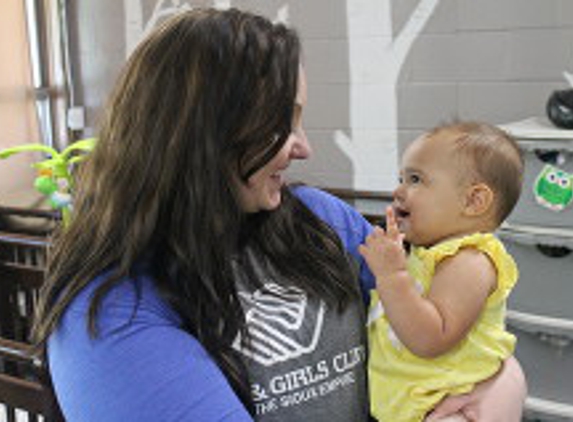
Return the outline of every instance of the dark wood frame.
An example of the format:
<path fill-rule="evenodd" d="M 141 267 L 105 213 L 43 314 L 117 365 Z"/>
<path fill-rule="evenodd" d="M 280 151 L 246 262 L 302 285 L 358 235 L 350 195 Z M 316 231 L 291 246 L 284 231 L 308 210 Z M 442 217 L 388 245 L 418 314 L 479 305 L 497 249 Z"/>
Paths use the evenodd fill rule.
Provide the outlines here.
<path fill-rule="evenodd" d="M 26 412 L 29 421 L 39 421 L 41 416 L 45 422 L 60 422 L 64 420 L 53 391 L 47 372 L 39 359 L 33 357 L 28 338 L 38 292 L 44 280 L 45 255 L 50 241 L 46 232 L 35 233 L 25 230 L 0 231 L 0 403 L 6 408 L 7 422 L 15 422 L 17 413 Z M 53 219 L 57 218 L 54 213 L 34 210 L 0 207 L 0 215 L 7 217 L 31 217 Z M 5 224 L 3 230 L 10 230 Z"/>

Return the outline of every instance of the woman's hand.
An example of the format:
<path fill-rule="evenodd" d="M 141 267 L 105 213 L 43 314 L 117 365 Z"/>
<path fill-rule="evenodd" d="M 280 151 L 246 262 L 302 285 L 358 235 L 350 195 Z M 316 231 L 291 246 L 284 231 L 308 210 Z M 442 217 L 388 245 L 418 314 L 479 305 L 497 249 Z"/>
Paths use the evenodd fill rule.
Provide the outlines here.
<path fill-rule="evenodd" d="M 519 362 L 512 356 L 506 360 L 498 373 L 491 378 L 476 385 L 470 393 L 457 396 L 450 396 L 443 400 L 425 420 L 429 422 L 436 421 L 455 413 L 462 413 L 469 421 L 492 422 L 517 422 L 521 421 L 523 407 L 527 392 L 526 380 Z"/>

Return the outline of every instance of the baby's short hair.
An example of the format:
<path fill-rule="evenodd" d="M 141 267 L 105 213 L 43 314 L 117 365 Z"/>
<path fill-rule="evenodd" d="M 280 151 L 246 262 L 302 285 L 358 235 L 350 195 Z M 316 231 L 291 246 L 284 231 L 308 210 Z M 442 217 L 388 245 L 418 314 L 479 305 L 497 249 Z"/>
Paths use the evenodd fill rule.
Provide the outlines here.
<path fill-rule="evenodd" d="M 501 224 L 508 216 L 515 206 L 520 196 L 523 180 L 524 163 L 521 151 L 514 137 L 498 127 L 484 122 L 474 121 L 454 121 L 456 122 L 439 125 L 429 132 L 428 136 L 438 135 L 445 131 L 454 138 L 455 152 L 465 166 L 464 171 L 470 170 L 466 176 L 472 178 L 474 182 L 483 182 L 493 190 L 495 197 L 497 224 Z"/>

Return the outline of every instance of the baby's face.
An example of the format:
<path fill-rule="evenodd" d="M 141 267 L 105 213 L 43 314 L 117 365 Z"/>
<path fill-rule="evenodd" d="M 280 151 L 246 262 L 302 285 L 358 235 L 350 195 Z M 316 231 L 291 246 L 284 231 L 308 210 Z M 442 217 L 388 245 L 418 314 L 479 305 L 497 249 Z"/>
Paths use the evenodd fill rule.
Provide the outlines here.
<path fill-rule="evenodd" d="M 415 245 L 429 247 L 441 241 L 464 234 L 463 211 L 465 204 L 466 178 L 462 177 L 463 169 L 453 153 L 453 142 L 449 140 L 447 134 L 441 133 L 431 136 L 424 135 L 413 142 L 404 153 L 402 160 L 400 174 L 400 183 L 394 192 L 394 205 L 399 226 L 407 241 Z"/>

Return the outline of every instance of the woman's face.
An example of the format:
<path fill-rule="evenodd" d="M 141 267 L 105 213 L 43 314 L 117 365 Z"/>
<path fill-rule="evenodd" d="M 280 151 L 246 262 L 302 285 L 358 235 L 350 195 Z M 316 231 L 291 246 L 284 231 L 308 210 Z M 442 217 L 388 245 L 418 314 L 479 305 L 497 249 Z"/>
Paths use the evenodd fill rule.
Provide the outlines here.
<path fill-rule="evenodd" d="M 270 161 L 257 171 L 244 183 L 238 183 L 238 189 L 242 210 L 248 213 L 254 213 L 259 211 L 276 209 L 281 203 L 281 189 L 285 182 L 284 174 L 292 160 L 302 160 L 309 157 L 311 149 L 302 126 L 302 112 L 307 100 L 307 89 L 305 71 L 300 67 L 299 72 L 298 89 L 295 103 L 292 130 L 287 140 L 281 149 Z"/>

